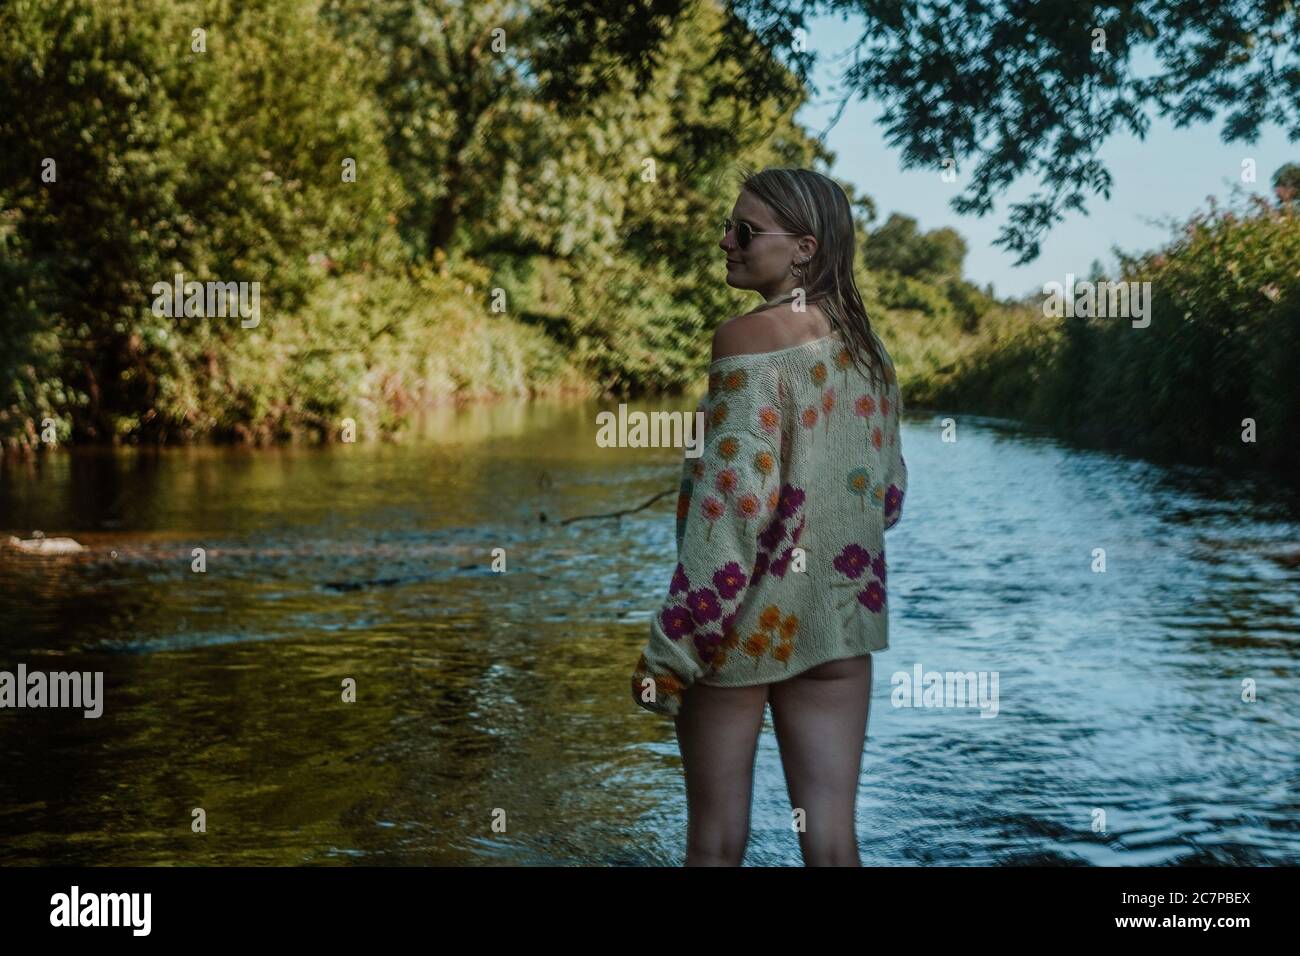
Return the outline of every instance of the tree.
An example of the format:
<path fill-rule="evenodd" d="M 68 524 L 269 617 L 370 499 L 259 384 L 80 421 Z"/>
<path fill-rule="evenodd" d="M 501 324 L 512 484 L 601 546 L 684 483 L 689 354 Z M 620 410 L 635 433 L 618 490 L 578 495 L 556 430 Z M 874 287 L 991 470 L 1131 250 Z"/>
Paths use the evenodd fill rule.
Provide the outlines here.
<path fill-rule="evenodd" d="M 1300 195 L 1300 164 L 1294 163 L 1286 163 L 1275 172 L 1272 181 L 1279 203 L 1286 204 L 1296 200 Z"/>
<path fill-rule="evenodd" d="M 911 278 L 945 278 L 960 277 L 967 249 L 965 241 L 955 230 L 946 227 L 923 233 L 919 231 L 917 221 L 912 217 L 894 212 L 881 227 L 870 233 L 864 253 L 864 261 L 869 269 L 890 270 Z"/>
<path fill-rule="evenodd" d="M 520 4 L 503 0 L 477 0 L 472 4 L 451 0 L 325 0 L 320 14 L 349 49 L 369 51 L 368 78 L 385 120 L 385 147 L 412 200 L 402 214 L 401 229 L 417 258 L 449 251 L 461 222 L 484 216 L 502 167 L 517 141 L 505 128 L 527 126 L 526 119 L 511 109 L 532 98 L 525 81 L 529 44 L 526 15 Z"/>
<path fill-rule="evenodd" d="M 1292 139 L 1300 138 L 1300 57 L 1293 39 L 1300 33 L 1300 7 L 1291 0 L 1121 0 L 1109 4 L 1060 0 L 730 0 L 731 14 L 749 25 L 744 34 L 723 32 L 717 58 L 751 63 L 755 69 L 746 77 L 748 95 L 759 95 L 772 78 L 765 59 L 745 48 L 740 36 L 759 38 L 774 57 L 783 58 L 800 82 L 808 82 L 816 57 L 798 42 L 810 16 L 829 13 L 860 16 L 863 30 L 853 48 L 854 63 L 843 74 L 845 97 L 870 96 L 884 105 L 883 125 L 889 144 L 901 148 L 904 167 L 942 169 L 946 159 L 953 160 L 966 186 L 951 204 L 961 214 L 988 215 L 996 197 L 1022 175 L 1032 174 L 1041 188 L 1026 200 L 1012 204 L 996 244 L 1016 253 L 1018 265 L 1037 258 L 1044 234 L 1071 209 L 1084 212 L 1089 195 L 1109 196 L 1111 176 L 1097 154 L 1107 138 L 1122 130 L 1145 136 L 1152 110 L 1181 127 L 1225 114 L 1221 135 L 1225 142 L 1253 142 L 1265 121 L 1280 124 Z M 563 47 L 569 60 L 637 68 L 658 49 L 658 33 L 643 28 L 665 5 L 651 0 L 631 0 L 626 17 L 610 22 L 605 47 L 586 54 L 577 42 Z M 615 0 L 572 0 L 566 6 L 566 22 L 579 22 L 588 10 L 606 10 Z M 1159 66 L 1153 75 L 1140 75 L 1136 62 L 1148 52 Z"/>
<path fill-rule="evenodd" d="M 0 268 L 0 354 L 13 349 L 16 365 L 0 361 L 0 434 L 32 434 L 23 416 L 58 406 L 76 438 L 109 442 L 128 434 L 157 437 L 195 423 L 206 414 L 196 370 L 213 367 L 222 343 L 266 332 L 243 330 L 238 322 L 152 313 L 153 285 L 182 273 L 186 279 L 257 282 L 264 315 L 284 315 L 302 303 L 321 275 L 308 261 L 316 253 L 346 270 L 376 261 L 392 241 L 386 219 L 398 203 L 382 147 L 346 52 L 316 21 L 314 0 L 252 0 L 200 16 L 197 4 L 164 0 L 27 0 L 0 7 L 0 183 L 0 250 L 13 259 Z M 340 162 L 359 156 L 364 174 L 344 185 Z M 37 317 L 29 335 L 23 332 L 23 314 Z M 57 384 L 41 388 L 40 376 L 57 373 Z"/>

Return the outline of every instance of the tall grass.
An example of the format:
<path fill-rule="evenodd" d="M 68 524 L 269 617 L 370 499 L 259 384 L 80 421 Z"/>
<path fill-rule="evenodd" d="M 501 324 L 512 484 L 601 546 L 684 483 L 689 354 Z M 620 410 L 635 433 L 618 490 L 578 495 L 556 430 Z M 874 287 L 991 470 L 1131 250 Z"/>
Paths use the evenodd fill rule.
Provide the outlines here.
<path fill-rule="evenodd" d="M 1208 210 L 1191 215 L 1168 244 L 1159 250 L 1121 258 L 1119 279 L 1151 283 L 1151 325 L 1136 329 L 1128 318 L 1045 318 L 1039 299 L 1004 308 L 985 317 L 976 336 L 954 336 L 947 347 L 935 346 L 921 328 L 895 327 L 900 351 L 907 354 L 906 403 L 1013 416 L 1052 427 L 1078 440 L 1188 463 L 1300 470 L 1300 224 L 1294 203 L 1274 207 L 1253 196 L 1234 210 L 1211 201 Z"/>

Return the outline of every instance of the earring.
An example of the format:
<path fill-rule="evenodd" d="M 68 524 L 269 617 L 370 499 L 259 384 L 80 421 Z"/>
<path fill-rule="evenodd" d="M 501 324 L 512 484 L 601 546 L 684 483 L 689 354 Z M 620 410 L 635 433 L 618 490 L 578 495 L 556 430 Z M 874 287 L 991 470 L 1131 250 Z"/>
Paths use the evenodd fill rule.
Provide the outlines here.
<path fill-rule="evenodd" d="M 803 266 L 809 262 L 811 257 L 807 257 L 798 261 L 798 265 L 792 263 L 790 269 L 791 275 L 797 278 L 802 278 L 804 271 Z"/>

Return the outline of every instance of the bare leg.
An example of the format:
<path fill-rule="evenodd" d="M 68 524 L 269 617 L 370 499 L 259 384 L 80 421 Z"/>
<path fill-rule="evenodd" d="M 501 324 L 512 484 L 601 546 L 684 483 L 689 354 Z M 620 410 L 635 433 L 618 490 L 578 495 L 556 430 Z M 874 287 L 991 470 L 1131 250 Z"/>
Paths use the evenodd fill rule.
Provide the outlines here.
<path fill-rule="evenodd" d="M 872 671 L 870 654 L 818 665 L 792 678 L 769 685 L 773 718 L 792 807 L 806 811 L 806 830 L 798 835 L 806 866 L 859 866 L 854 813 L 869 711 Z"/>
<path fill-rule="evenodd" d="M 686 691 L 675 723 L 685 774 L 688 808 L 688 830 L 685 866 L 739 866 L 743 859 L 749 835 L 754 760 L 768 694 L 768 684 L 733 688 L 695 684 Z"/>

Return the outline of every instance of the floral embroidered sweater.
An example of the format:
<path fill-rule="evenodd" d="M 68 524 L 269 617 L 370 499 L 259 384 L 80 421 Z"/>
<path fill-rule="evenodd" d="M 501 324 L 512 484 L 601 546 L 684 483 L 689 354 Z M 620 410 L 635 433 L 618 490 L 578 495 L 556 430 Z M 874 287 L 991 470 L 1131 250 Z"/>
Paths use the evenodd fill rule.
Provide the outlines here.
<path fill-rule="evenodd" d="M 772 352 L 725 357 L 710 364 L 708 390 L 698 406 L 706 412 L 702 455 L 684 459 L 677 511 L 677 560 L 665 601 L 652 618 L 649 639 L 631 675 L 634 700 L 652 712 L 675 717 L 685 691 L 695 682 L 718 686 L 745 686 L 780 681 L 820 663 L 888 648 L 884 531 L 899 522 L 908 479 L 899 433 L 901 399 L 892 360 L 877 336 L 886 364 L 872 379 L 854 366 L 838 334 Z"/>

